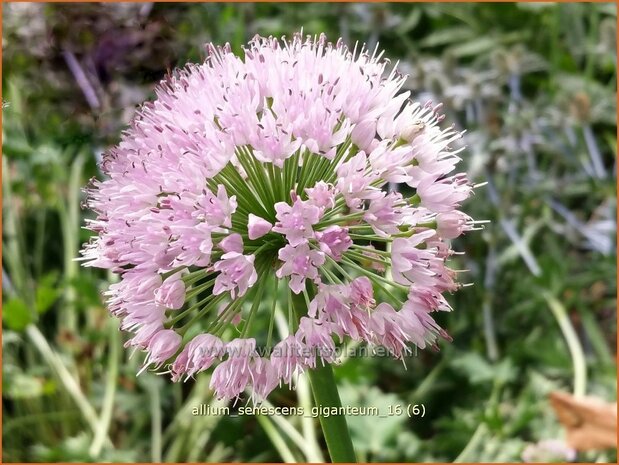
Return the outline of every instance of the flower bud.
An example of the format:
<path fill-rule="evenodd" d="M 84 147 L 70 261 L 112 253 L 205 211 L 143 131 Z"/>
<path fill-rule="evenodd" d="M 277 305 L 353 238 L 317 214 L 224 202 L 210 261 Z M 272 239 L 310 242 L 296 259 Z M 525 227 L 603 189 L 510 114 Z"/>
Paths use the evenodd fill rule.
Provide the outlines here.
<path fill-rule="evenodd" d="M 156 333 L 151 339 L 148 346 L 149 355 L 147 361 L 147 365 L 153 363 L 157 365 L 164 362 L 176 353 L 181 344 L 182 338 L 176 331 L 169 329 L 165 329 Z"/>
<path fill-rule="evenodd" d="M 262 218 L 250 213 L 248 217 L 248 236 L 250 240 L 254 240 L 259 238 L 265 235 L 272 229 L 273 225 L 267 221 Z"/>
<path fill-rule="evenodd" d="M 181 309 L 185 300 L 185 285 L 181 278 L 180 273 L 178 273 L 165 280 L 161 286 L 155 292 L 155 302 L 169 309 Z"/>

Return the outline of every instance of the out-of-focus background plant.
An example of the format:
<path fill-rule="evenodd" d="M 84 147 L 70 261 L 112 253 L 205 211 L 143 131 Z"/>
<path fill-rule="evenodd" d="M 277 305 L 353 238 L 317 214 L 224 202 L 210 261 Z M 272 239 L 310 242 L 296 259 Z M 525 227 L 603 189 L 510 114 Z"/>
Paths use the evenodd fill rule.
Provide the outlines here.
<path fill-rule="evenodd" d="M 551 391 L 563 390 L 616 402 L 616 247 L 616 6 L 610 4 L 19 4 L 3 5 L 3 313 L 3 461 L 322 461 L 324 447 L 313 419 L 295 417 L 193 416 L 190 409 L 200 404 L 220 405 L 210 397 L 207 373 L 190 382 L 174 385 L 149 373 L 136 377 L 140 354 L 130 359 L 115 321 L 106 313 L 101 295 L 111 278 L 96 270 L 80 268 L 74 259 L 89 233 L 82 229 L 81 186 L 98 173 L 96 164 L 105 148 L 114 144 L 139 103 L 153 96 L 153 85 L 177 65 L 204 59 L 204 42 L 230 43 L 236 53 L 252 35 L 290 35 L 297 30 L 384 48 L 407 78 L 415 99 L 443 102 L 448 119 L 467 129 L 465 163 L 475 182 L 488 182 L 464 208 L 475 218 L 492 220 L 483 232 L 470 233 L 454 245 L 468 253 L 456 263 L 471 286 L 451 298 L 455 311 L 440 320 L 455 340 L 437 352 L 422 352 L 405 366 L 387 357 L 346 358 L 336 370 L 344 404 L 378 406 L 385 414 L 389 405 L 425 404 L 426 417 L 348 418 L 361 461 L 478 461 L 563 460 L 572 456 L 547 445 L 564 434 L 547 398 Z M 308 387 L 301 377 L 297 391 L 277 390 L 269 400 L 274 405 L 311 405 Z M 599 449 L 578 453 L 581 461 L 615 461 L 615 451 Z"/>

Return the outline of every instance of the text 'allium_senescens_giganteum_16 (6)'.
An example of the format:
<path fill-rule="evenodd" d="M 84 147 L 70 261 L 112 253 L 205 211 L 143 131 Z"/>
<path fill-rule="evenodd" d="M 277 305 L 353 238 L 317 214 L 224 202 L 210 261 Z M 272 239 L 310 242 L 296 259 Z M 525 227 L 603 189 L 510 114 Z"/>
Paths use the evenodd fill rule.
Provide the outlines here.
<path fill-rule="evenodd" d="M 257 403 L 279 385 L 292 383 L 296 374 L 336 360 L 336 345 L 348 338 L 386 348 L 399 359 L 415 347 L 435 346 L 439 336 L 448 337 L 435 321 L 432 312 L 452 310 L 442 294 L 458 289 L 455 273 L 446 263 L 453 252 L 448 242 L 477 224 L 458 208 L 474 189 L 464 173 L 456 172 L 460 150 L 452 147 L 462 133 L 443 125 L 439 106 L 411 101 L 409 92 L 401 92 L 405 78 L 378 53 L 328 42 L 325 37 L 305 37 L 298 33 L 291 40 L 256 37 L 247 46 L 241 59 L 227 47 L 208 46 L 208 58 L 200 65 L 191 64 L 165 79 L 156 90 L 156 99 L 142 106 L 118 145 L 107 152 L 102 163 L 105 180 L 93 180 L 87 191 L 87 206 L 97 214 L 87 225 L 95 234 L 82 251 L 84 265 L 109 269 L 121 277 L 106 293 L 110 312 L 122 320 L 121 328 L 133 334 L 127 345 L 146 351 L 143 368 L 168 372 L 176 382 L 213 367 L 211 386 L 219 398 L 234 399 L 248 388 Z M 289 335 L 276 338 L 273 321 L 276 309 L 288 318 Z M 407 185 L 408 197 L 387 188 L 391 183 Z M 303 310 L 288 311 L 301 298 Z"/>

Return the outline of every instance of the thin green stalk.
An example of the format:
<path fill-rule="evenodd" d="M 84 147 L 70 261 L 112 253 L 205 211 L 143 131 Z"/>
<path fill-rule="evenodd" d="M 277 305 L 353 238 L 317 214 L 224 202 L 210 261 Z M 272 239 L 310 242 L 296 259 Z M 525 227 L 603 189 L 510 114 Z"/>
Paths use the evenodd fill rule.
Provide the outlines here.
<path fill-rule="evenodd" d="M 153 463 L 161 463 L 162 457 L 162 423 L 161 412 L 160 391 L 159 380 L 154 380 L 151 386 L 150 393 L 151 426 L 151 459 Z"/>
<path fill-rule="evenodd" d="M 339 163 L 347 160 L 358 153 L 358 148 L 351 143 L 350 135 L 338 149 L 336 155 L 329 165 L 327 166 L 325 176 L 327 172 L 330 173 L 328 177 L 326 175 L 326 182 L 334 182 L 336 175 L 337 167 L 341 164 Z M 347 153 L 348 157 L 344 159 Z"/>
<path fill-rule="evenodd" d="M 304 160 L 304 166 L 299 177 L 299 182 L 297 186 L 297 193 L 302 194 L 306 187 L 310 187 L 314 185 L 325 177 L 324 174 L 334 170 L 329 168 L 335 165 L 335 161 L 340 159 L 346 149 L 349 142 L 349 138 L 346 142 L 339 147 L 338 152 L 332 161 L 321 155 L 310 152 Z M 332 182 L 332 181 L 324 179 L 328 182 Z"/>
<path fill-rule="evenodd" d="M 270 190 L 273 196 L 273 200 L 284 200 L 283 183 L 280 178 L 280 171 L 277 167 L 277 171 L 273 163 L 265 163 L 265 169 Z"/>
<path fill-rule="evenodd" d="M 216 335 L 219 335 L 224 332 L 228 324 L 232 322 L 237 313 L 242 312 L 243 308 L 242 307 L 245 302 L 247 298 L 247 294 L 241 296 L 237 296 L 236 300 L 231 301 L 224 311 L 219 314 L 218 318 L 214 320 L 209 328 L 206 332 Z"/>
<path fill-rule="evenodd" d="M 167 272 L 161 274 L 162 281 L 182 270 L 188 268 L 185 266 L 179 266 Z M 184 278 L 183 279 L 194 274 L 196 272 L 192 272 L 182 277 Z"/>
<path fill-rule="evenodd" d="M 188 287 L 201 279 L 210 275 L 210 273 L 204 269 L 200 269 L 195 271 L 190 272 L 182 276 L 181 278 L 184 283 L 186 287 Z"/>
<path fill-rule="evenodd" d="M 284 187 L 286 192 L 290 192 L 291 190 L 296 189 L 296 184 L 298 172 L 300 153 L 301 148 L 295 152 L 294 156 L 286 160 L 284 168 Z"/>
<path fill-rule="evenodd" d="M 438 378 L 440 374 L 444 371 L 447 366 L 446 362 L 447 358 L 442 358 L 440 362 L 436 364 L 423 380 L 412 393 L 409 398 L 411 403 L 416 403 L 420 399 L 425 398 L 430 391 L 435 382 Z"/>
<path fill-rule="evenodd" d="M 15 204 L 12 200 L 11 179 L 10 180 L 11 171 L 6 157 L 2 157 L 2 171 L 3 181 L 2 185 L 3 197 L 3 216 L 4 220 L 3 241 L 4 259 L 6 259 L 8 271 L 14 286 L 18 294 L 24 298 L 32 300 L 32 293 L 28 282 L 27 273 L 23 263 L 24 252 L 23 236 L 19 223 L 19 219 L 15 208 Z M 28 307 L 34 309 L 34 304 Z"/>
<path fill-rule="evenodd" d="M 176 413 L 172 421 L 168 422 L 162 438 L 165 445 L 164 463 L 181 462 L 195 462 L 200 461 L 199 453 L 204 451 L 204 446 L 198 446 L 201 438 L 194 439 L 193 431 L 198 430 L 200 437 L 211 433 L 224 416 L 216 415 L 210 415 L 202 417 L 192 415 L 192 411 L 196 405 L 207 404 L 215 410 L 226 405 L 225 401 L 213 399 L 212 391 L 208 388 L 210 380 L 209 376 L 205 374 L 196 378 L 196 382 L 188 398 L 177 408 Z"/>
<path fill-rule="evenodd" d="M 222 294 L 217 296 L 204 308 L 199 311 L 186 323 L 181 327 L 177 329 L 177 332 L 183 336 L 193 323 L 195 323 L 199 319 L 203 317 L 205 313 L 209 312 L 213 309 L 220 303 L 224 300 L 226 294 Z"/>
<path fill-rule="evenodd" d="M 554 297 L 545 291 L 541 293 L 557 321 L 564 336 L 570 352 L 573 364 L 574 374 L 574 397 L 584 396 L 586 392 L 587 376 L 585 355 L 577 335 L 571 323 L 564 306 Z"/>
<path fill-rule="evenodd" d="M 255 293 L 252 305 L 245 325 L 242 332 L 241 338 L 245 338 L 247 335 L 250 328 L 255 315 L 260 305 L 262 297 L 263 292 L 266 285 L 267 279 L 263 278 L 260 283 L 259 281 L 258 288 Z"/>
<path fill-rule="evenodd" d="M 374 242 L 384 242 L 388 243 L 393 242 L 393 241 L 392 237 L 382 237 L 374 235 L 373 236 L 369 235 L 357 234 L 352 233 L 348 235 L 352 238 L 350 239 L 366 240 Z"/>
<path fill-rule="evenodd" d="M 313 419 L 304 415 L 301 420 L 302 424 L 303 435 L 305 439 L 304 443 L 306 446 L 306 454 L 308 462 L 317 463 L 324 463 L 325 460 L 318 444 Z M 310 411 L 312 406 L 311 397 L 311 393 L 308 378 L 306 374 L 302 374 L 297 381 L 297 395 L 299 400 L 299 404 L 303 407 L 305 411 Z"/>
<path fill-rule="evenodd" d="M 92 430 L 96 433 L 98 425 L 98 417 L 96 411 L 82 391 L 79 384 L 64 364 L 62 360 L 52 348 L 37 327 L 31 324 L 26 327 L 26 333 L 34 346 L 57 375 L 67 392 L 76 404 L 84 418 Z M 111 445 L 111 442 L 106 435 L 105 442 Z"/>
<path fill-rule="evenodd" d="M 581 312 L 580 315 L 584 329 L 588 336 L 588 338 L 594 350 L 597 354 L 601 362 L 606 365 L 610 365 L 614 363 L 614 358 L 605 339 L 603 332 L 599 326 L 593 313 L 587 312 Z"/>
<path fill-rule="evenodd" d="M 259 195 L 259 199 L 267 202 L 266 207 L 270 214 L 274 214 L 273 206 L 275 202 L 275 195 L 272 184 L 269 180 L 266 171 L 262 165 L 246 147 L 240 147 L 237 151 L 238 159 L 241 164 L 249 176 L 246 182 L 251 184 Z"/>
<path fill-rule="evenodd" d="M 37 211 L 36 216 L 36 236 L 33 249 L 33 276 L 40 277 L 42 274 L 44 255 L 44 250 L 46 243 L 46 220 L 47 210 L 42 208 Z"/>
<path fill-rule="evenodd" d="M 302 193 L 306 187 L 312 186 L 316 183 L 313 181 L 317 167 L 320 162 L 319 155 L 311 153 L 308 159 L 308 165 L 307 171 L 299 181 L 298 188 L 297 192 Z"/>
<path fill-rule="evenodd" d="M 382 277 L 374 273 L 368 271 L 362 267 L 353 262 L 352 260 L 348 259 L 344 256 L 341 260 L 358 271 L 371 280 L 381 282 L 389 285 L 401 290 L 406 291 L 410 290 L 406 286 L 396 283 L 388 279 Z"/>
<path fill-rule="evenodd" d="M 217 297 L 217 296 L 210 294 L 208 296 L 179 313 L 171 319 L 166 323 L 167 327 L 172 327 L 176 322 L 180 321 L 197 309 L 205 310 L 205 308 L 200 308 L 205 306 L 210 301 Z M 199 312 L 202 314 L 205 312 Z"/>
<path fill-rule="evenodd" d="M 278 300 L 279 279 L 273 274 L 274 280 L 274 287 L 272 303 L 270 317 L 268 333 L 266 346 L 270 349 L 272 342 L 272 338 L 275 320 L 275 313 Z"/>
<path fill-rule="evenodd" d="M 271 441 L 285 463 L 298 463 L 292 452 L 282 437 L 278 433 L 274 426 L 271 422 L 270 418 L 262 415 L 257 415 L 256 418 Z"/>
<path fill-rule="evenodd" d="M 388 257 L 391 257 L 391 254 L 387 251 L 385 251 L 365 246 L 354 244 L 351 247 L 352 250 L 360 250 L 362 254 L 363 253 L 380 255 Z"/>
<path fill-rule="evenodd" d="M 480 444 L 489 431 L 488 423 L 482 420 L 479 423 L 476 429 L 466 445 L 459 455 L 454 459 L 453 463 L 458 463 L 469 462 L 471 459 L 471 454 Z M 491 412 L 497 407 L 502 384 L 501 382 L 494 382 L 492 392 L 484 410 L 486 417 L 490 416 Z"/>
<path fill-rule="evenodd" d="M 194 297 L 208 289 L 214 285 L 215 280 L 210 280 L 205 283 L 200 284 L 188 290 L 186 294 L 186 300 L 189 300 Z"/>
<path fill-rule="evenodd" d="M 297 194 L 302 195 L 303 184 L 302 186 L 303 181 L 307 175 L 308 170 L 308 166 L 311 155 L 308 149 L 302 154 L 303 160 L 303 164 L 300 169 L 298 174 L 296 190 Z M 292 181 L 295 182 L 295 180 Z"/>
<path fill-rule="evenodd" d="M 366 261 L 374 262 L 388 266 L 392 263 L 388 260 L 370 256 L 364 255 L 363 253 L 357 252 L 353 250 L 349 250 L 345 253 L 352 258 L 359 261 Z"/>
<path fill-rule="evenodd" d="M 320 421 L 330 457 L 333 463 L 353 463 L 357 461 L 345 416 L 339 415 L 327 416 L 320 416 Z M 341 408 L 341 402 L 331 364 L 325 364 L 308 371 L 308 375 L 312 390 L 316 407 Z M 307 314 L 307 309 L 304 297 L 300 294 L 293 294 L 293 304 L 297 319 Z M 308 292 L 313 293 L 309 288 Z"/>
<path fill-rule="evenodd" d="M 338 203 L 339 198 L 335 203 L 333 208 L 327 211 L 322 218 L 322 221 L 329 221 L 335 218 L 339 217 L 346 212 L 348 207 L 343 203 Z M 314 226 L 318 229 L 319 227 L 318 225 Z"/>
<path fill-rule="evenodd" d="M 164 324 L 167 329 L 172 328 L 175 324 L 189 316 L 197 310 L 196 314 L 186 323 L 177 330 L 182 334 L 188 329 L 190 325 L 210 311 L 218 305 L 223 300 L 225 296 L 224 294 L 218 295 L 209 294 L 206 298 L 179 313 Z"/>
<path fill-rule="evenodd" d="M 471 451 L 475 450 L 487 432 L 488 428 L 484 422 L 480 422 L 473 435 L 465 447 L 452 463 L 462 463 L 468 461 Z"/>
<path fill-rule="evenodd" d="M 273 164 L 268 162 L 264 163 L 260 162 L 253 154 L 253 149 L 246 147 L 245 151 L 251 164 L 254 166 L 254 172 L 258 174 L 260 182 L 262 183 L 262 187 L 266 193 L 270 195 L 268 202 L 269 208 L 276 203 L 279 196 L 278 191 L 281 186 L 281 182 L 277 178 L 275 172 L 275 168 Z M 270 170 L 271 174 L 268 174 Z"/>
<path fill-rule="evenodd" d="M 316 155 L 318 158 L 313 170 L 305 187 L 309 187 L 314 185 L 322 179 L 322 173 L 326 171 L 329 164 L 329 160 L 325 157 L 321 155 Z"/>
<path fill-rule="evenodd" d="M 254 185 L 241 177 L 236 168 L 229 163 L 224 169 L 209 182 L 209 186 L 213 192 L 217 192 L 217 184 L 223 184 L 229 192 L 233 192 L 239 200 L 239 208 L 247 212 L 257 212 L 262 211 L 261 215 L 268 215 L 268 209 L 263 203 L 264 193 L 257 190 Z M 239 161 L 246 171 L 251 172 L 248 167 L 245 166 L 241 152 L 237 151 Z"/>
<path fill-rule="evenodd" d="M 341 284 L 340 280 L 331 272 L 326 268 L 324 268 L 320 271 L 324 274 L 324 276 L 330 284 Z"/>
<path fill-rule="evenodd" d="M 294 313 L 293 294 L 289 286 L 289 281 L 287 281 L 286 284 L 287 295 L 288 313 L 288 321 L 289 331 L 291 334 L 295 332 L 296 329 L 294 325 Z"/>
<path fill-rule="evenodd" d="M 249 184 L 243 184 L 244 188 L 235 182 L 231 181 L 230 176 L 224 177 L 223 172 L 214 177 L 208 184 L 212 192 L 217 192 L 217 186 L 220 184 L 225 186 L 227 192 L 233 192 L 239 201 L 237 207 L 238 210 L 246 213 L 250 207 L 256 211 L 263 210 L 264 213 L 266 211 L 262 205 L 258 200 L 260 198 L 259 194 L 250 189 L 251 185 Z"/>
<path fill-rule="evenodd" d="M 104 444 L 111 422 L 117 383 L 118 385 L 118 375 L 120 359 L 120 332 L 116 320 L 109 320 L 109 350 L 104 399 L 101 413 L 89 452 L 92 458 L 98 458 Z"/>
<path fill-rule="evenodd" d="M 352 281 L 353 277 L 343 268 L 338 264 L 338 262 L 328 255 L 325 255 L 326 258 L 328 262 L 332 264 L 334 268 L 338 270 L 344 277 L 350 281 Z M 318 249 L 315 245 L 310 244 L 313 248 L 318 250 Z"/>
<path fill-rule="evenodd" d="M 79 227 L 81 221 L 79 214 L 79 197 L 82 171 L 85 160 L 83 155 L 79 154 L 71 165 L 67 203 L 66 207 L 62 200 L 59 205 L 64 249 L 64 272 L 65 282 L 64 303 L 62 307 L 62 314 L 61 319 L 65 328 L 72 332 L 77 332 L 77 313 L 75 309 L 75 303 L 77 294 L 74 282 L 78 274 L 79 265 L 75 258 L 77 256 L 79 247 L 78 242 L 78 236 L 74 233 Z"/>
<path fill-rule="evenodd" d="M 295 444 L 304 455 L 305 460 L 310 461 L 324 462 L 324 459 L 316 460 L 317 456 L 321 455 L 319 451 L 317 452 L 312 448 L 312 444 L 308 443 L 304 437 L 292 424 L 285 416 L 274 415 L 272 418 L 273 423 L 280 428 L 282 432 L 286 434 L 291 441 Z M 268 408 L 273 408 L 273 405 L 267 400 L 263 400 L 261 404 Z"/>
<path fill-rule="evenodd" d="M 321 229 L 327 226 L 334 224 L 343 224 L 347 221 L 351 221 L 358 220 L 362 218 L 364 214 L 363 212 L 359 213 L 355 213 L 347 215 L 339 215 L 335 218 L 329 219 L 324 220 L 324 219 L 314 226 L 317 229 Z"/>

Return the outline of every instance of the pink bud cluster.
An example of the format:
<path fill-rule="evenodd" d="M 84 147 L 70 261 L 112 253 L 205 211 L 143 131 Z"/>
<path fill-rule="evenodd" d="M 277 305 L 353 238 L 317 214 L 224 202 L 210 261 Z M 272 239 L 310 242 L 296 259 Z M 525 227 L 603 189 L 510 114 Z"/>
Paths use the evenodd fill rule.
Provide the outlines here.
<path fill-rule="evenodd" d="M 256 37 L 245 50 L 244 59 L 232 54 L 229 47 L 209 47 L 209 58 L 202 65 L 190 65 L 158 86 L 156 100 L 143 106 L 117 146 L 108 152 L 102 166 L 108 179 L 93 181 L 88 191 L 88 205 L 97 215 L 88 225 L 96 234 L 82 252 L 87 265 L 110 269 L 122 278 L 107 291 L 109 311 L 122 319 L 122 329 L 134 334 L 127 344 L 147 351 L 144 367 L 167 368 L 175 380 L 186 379 L 215 366 L 210 383 L 219 398 L 235 398 L 250 386 L 257 402 L 282 383 L 292 384 L 298 372 L 336 361 L 336 344 L 347 338 L 383 346 L 400 359 L 414 347 L 435 346 L 438 336 L 449 337 L 434 321 L 433 312 L 452 310 L 442 294 L 458 289 L 454 271 L 445 264 L 452 252 L 448 241 L 475 227 L 475 221 L 457 209 L 473 190 L 464 173 L 453 173 L 460 158 L 452 146 L 462 135 L 451 128 L 440 129 L 440 107 L 409 101 L 409 92 L 400 92 L 405 78 L 395 71 L 384 73 L 388 62 L 378 54 L 327 42 L 325 38 L 294 36 L 291 41 Z M 272 307 L 282 288 L 286 289 L 280 307 L 285 308 L 302 295 L 309 306 L 289 321 L 290 335 L 260 351 L 266 335 L 252 333 L 252 321 Z M 405 185 L 402 193 L 385 191 L 390 182 Z"/>

